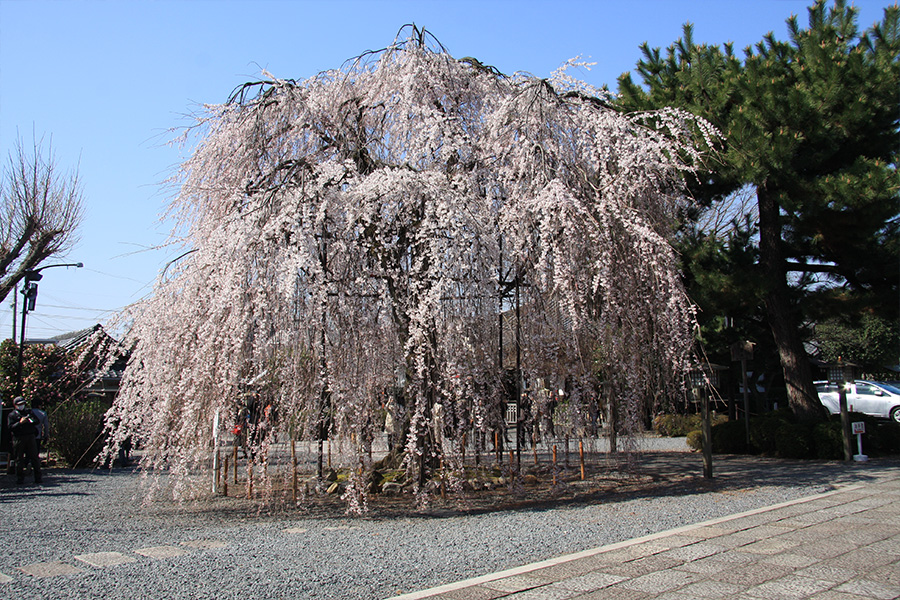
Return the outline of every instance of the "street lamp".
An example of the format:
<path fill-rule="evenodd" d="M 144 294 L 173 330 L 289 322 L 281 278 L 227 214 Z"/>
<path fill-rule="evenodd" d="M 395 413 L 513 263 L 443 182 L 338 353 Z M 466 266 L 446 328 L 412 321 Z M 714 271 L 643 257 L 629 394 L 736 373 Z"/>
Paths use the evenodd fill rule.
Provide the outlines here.
<path fill-rule="evenodd" d="M 21 293 L 24 295 L 20 335 L 20 340 L 18 348 L 16 379 L 16 395 L 22 395 L 22 388 L 23 352 L 25 340 L 25 330 L 27 313 L 34 310 L 37 296 L 38 286 L 37 282 L 41 280 L 43 276 L 40 272 L 47 268 L 60 267 L 74 267 L 79 268 L 83 267 L 83 263 L 80 262 L 76 263 L 72 263 L 48 265 L 35 269 L 26 271 L 24 278 L 24 287 Z"/>

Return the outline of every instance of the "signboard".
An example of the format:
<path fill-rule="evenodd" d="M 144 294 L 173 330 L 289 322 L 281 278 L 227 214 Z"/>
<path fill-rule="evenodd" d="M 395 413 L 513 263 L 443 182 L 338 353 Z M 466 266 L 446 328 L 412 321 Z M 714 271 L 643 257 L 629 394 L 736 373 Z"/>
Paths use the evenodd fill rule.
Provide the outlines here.
<path fill-rule="evenodd" d="M 517 406 L 515 402 L 507 403 L 506 416 L 506 424 L 510 426 L 516 425 L 518 421 L 518 415 Z"/>
<path fill-rule="evenodd" d="M 852 434 L 865 434 L 865 422 L 852 422 Z"/>

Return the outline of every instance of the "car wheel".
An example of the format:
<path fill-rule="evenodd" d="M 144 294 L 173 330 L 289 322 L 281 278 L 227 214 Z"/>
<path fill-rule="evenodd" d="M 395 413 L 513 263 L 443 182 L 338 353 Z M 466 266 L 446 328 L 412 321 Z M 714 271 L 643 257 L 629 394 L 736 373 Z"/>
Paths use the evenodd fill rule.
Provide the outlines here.
<path fill-rule="evenodd" d="M 892 421 L 900 423 L 900 406 L 897 406 L 892 408 L 889 414 L 890 418 Z"/>

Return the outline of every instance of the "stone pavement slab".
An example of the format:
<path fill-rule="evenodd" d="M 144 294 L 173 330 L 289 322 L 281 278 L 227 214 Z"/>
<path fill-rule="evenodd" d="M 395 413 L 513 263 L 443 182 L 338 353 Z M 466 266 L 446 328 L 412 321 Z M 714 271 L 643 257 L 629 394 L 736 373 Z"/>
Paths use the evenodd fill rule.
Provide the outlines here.
<path fill-rule="evenodd" d="M 119 552 L 100 552 L 96 553 L 92 553 L 73 556 L 75 559 L 95 567 L 105 567 L 128 563 L 137 562 L 136 558 L 125 555 Z"/>
<path fill-rule="evenodd" d="M 293 534 L 299 534 L 306 533 L 309 529 L 302 527 L 289 527 L 291 528 L 286 528 L 282 530 L 284 533 Z"/>
<path fill-rule="evenodd" d="M 72 565 L 61 562 L 42 562 L 28 565 L 18 568 L 23 572 L 36 578 L 49 577 L 72 574 L 81 572 L 82 570 Z"/>
<path fill-rule="evenodd" d="M 486 600 L 507 599 L 642 600 L 737 598 L 748 600 L 816 599 L 825 600 L 900 599 L 900 473 L 892 473 L 871 483 L 852 485 L 825 493 L 581 552 L 400 596 L 390 600 Z"/>
<path fill-rule="evenodd" d="M 157 546 L 134 550 L 134 552 L 143 556 L 154 559 L 161 559 L 178 557 L 189 553 L 188 551 L 175 546 Z"/>
<path fill-rule="evenodd" d="M 202 550 L 217 549 L 227 547 L 227 542 L 216 539 L 203 539 L 197 540 L 182 541 L 180 544 L 185 547 Z"/>

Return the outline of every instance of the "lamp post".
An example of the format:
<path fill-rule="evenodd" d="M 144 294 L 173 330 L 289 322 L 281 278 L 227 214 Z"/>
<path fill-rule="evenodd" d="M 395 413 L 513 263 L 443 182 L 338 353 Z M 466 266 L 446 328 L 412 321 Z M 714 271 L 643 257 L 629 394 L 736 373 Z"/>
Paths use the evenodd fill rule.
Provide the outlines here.
<path fill-rule="evenodd" d="M 79 268 L 83 267 L 83 263 L 72 263 L 48 265 L 35 269 L 26 271 L 24 278 L 24 286 L 21 292 L 24 296 L 22 311 L 20 338 L 18 349 L 16 379 L 16 395 L 21 395 L 23 390 L 22 372 L 23 368 L 23 354 L 25 339 L 25 330 L 27 313 L 34 310 L 37 294 L 37 282 L 41 280 L 43 276 L 40 272 L 47 268 L 58 267 L 74 267 Z"/>

